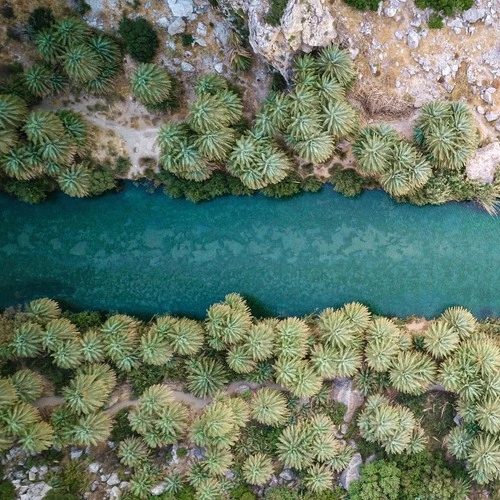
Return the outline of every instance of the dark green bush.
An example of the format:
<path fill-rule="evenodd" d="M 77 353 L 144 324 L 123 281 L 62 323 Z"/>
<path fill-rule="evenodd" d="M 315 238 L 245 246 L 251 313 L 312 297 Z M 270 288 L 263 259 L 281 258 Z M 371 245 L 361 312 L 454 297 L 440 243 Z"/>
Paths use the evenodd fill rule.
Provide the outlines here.
<path fill-rule="evenodd" d="M 145 389 L 152 385 L 161 383 L 166 376 L 167 370 L 165 365 L 158 366 L 150 365 L 144 365 L 139 369 L 133 370 L 127 374 L 132 386 L 133 393 L 137 396 L 143 393 Z"/>
<path fill-rule="evenodd" d="M 307 192 L 318 192 L 322 189 L 323 185 L 323 183 L 315 177 L 307 177 L 307 178 L 301 181 L 300 186 L 301 190 Z"/>
<path fill-rule="evenodd" d="M 361 469 L 361 477 L 358 481 L 354 481 L 349 488 L 349 500 L 378 500 L 382 499 L 391 500 L 398 500 L 399 496 L 401 477 L 401 470 L 395 465 L 382 460 L 378 460 Z"/>
<path fill-rule="evenodd" d="M 297 492 L 293 490 L 288 486 L 280 486 L 272 488 L 268 488 L 265 492 L 264 498 L 267 500 L 299 500 L 300 496 Z"/>
<path fill-rule="evenodd" d="M 259 191 L 263 194 L 268 197 L 273 197 L 277 198 L 288 197 L 298 194 L 301 190 L 301 186 L 299 181 L 293 176 L 289 176 L 282 181 L 276 184 L 267 186 Z"/>
<path fill-rule="evenodd" d="M 57 185 L 55 181 L 47 177 L 31 180 L 19 180 L 11 178 L 0 178 L 0 189 L 10 195 L 15 197 L 24 202 L 32 204 L 40 203 L 46 199 L 49 194 L 57 189 Z"/>
<path fill-rule="evenodd" d="M 127 50 L 133 59 L 140 62 L 149 62 L 153 60 L 159 47 L 159 39 L 157 34 L 152 25 L 146 19 L 139 17 L 133 20 L 125 17 L 120 21 L 119 28 L 119 33 L 125 42 Z"/>
<path fill-rule="evenodd" d="M 66 495 L 63 498 L 70 500 L 80 498 L 82 494 L 86 491 L 89 486 L 90 479 L 86 469 L 86 463 L 82 461 L 69 460 L 62 468 L 62 469 L 48 479 L 48 483 L 56 490 L 57 495 L 53 497 L 53 500 L 61 498 L 61 495 Z"/>
<path fill-rule="evenodd" d="M 267 23 L 273 26 L 276 26 L 280 24 L 281 18 L 288 2 L 285 0 L 271 0 L 270 7 L 265 19 Z"/>
<path fill-rule="evenodd" d="M 381 0 L 344 0 L 345 2 L 346 3 L 352 7 L 356 8 L 360 10 L 371 10 L 375 11 L 378 10 L 378 7 Z"/>
<path fill-rule="evenodd" d="M 17 497 L 16 490 L 12 482 L 6 479 L 0 479 L 0 498 L 3 500 L 15 500 Z"/>
<path fill-rule="evenodd" d="M 344 170 L 336 169 L 331 175 L 330 179 L 333 189 L 343 195 L 349 197 L 355 197 L 359 195 L 363 192 L 366 182 L 355 170 L 351 169 Z"/>
<path fill-rule="evenodd" d="M 237 487 L 232 490 L 231 489 L 230 496 L 231 500 L 256 500 L 257 496 L 253 493 L 249 487 L 247 486 L 242 485 Z"/>
<path fill-rule="evenodd" d="M 28 19 L 27 23 L 30 30 L 34 33 L 45 29 L 50 27 L 55 21 L 55 19 L 50 8 L 42 7 L 38 7 L 31 12 Z"/>
<path fill-rule="evenodd" d="M 183 33 L 182 35 L 181 33 L 181 42 L 183 47 L 188 47 L 192 45 L 194 41 L 194 37 L 190 34 Z"/>
<path fill-rule="evenodd" d="M 432 13 L 429 18 L 428 25 L 429 29 L 441 29 L 444 25 L 443 19 L 442 16 L 436 13 Z"/>
<path fill-rule="evenodd" d="M 104 167 L 99 166 L 90 170 L 89 196 L 97 196 L 109 190 L 115 189 L 117 184 L 115 177 L 115 173 L 111 169 Z"/>
<path fill-rule="evenodd" d="M 473 0 L 415 0 L 416 6 L 421 9 L 427 8 L 431 8 L 437 12 L 442 12 L 444 15 L 449 16 L 453 15 L 455 11 L 462 11 L 470 9 L 473 6 L 474 2 Z"/>
<path fill-rule="evenodd" d="M 111 432 L 110 439 L 113 441 L 118 442 L 123 440 L 136 434 L 131 429 L 128 417 L 129 412 L 129 408 L 124 408 L 117 413 L 114 417 L 114 424 Z"/>
<path fill-rule="evenodd" d="M 74 370 L 60 368 L 53 364 L 51 359 L 47 357 L 41 357 L 37 358 L 25 359 L 26 367 L 43 374 L 43 376 L 53 384 L 55 394 L 58 395 L 63 387 L 66 386 L 69 380 L 74 377 Z"/>
<path fill-rule="evenodd" d="M 90 329 L 99 327 L 103 321 L 101 313 L 94 311 L 84 311 L 80 312 L 64 311 L 62 315 L 64 317 L 71 321 L 80 331 L 85 331 Z"/>

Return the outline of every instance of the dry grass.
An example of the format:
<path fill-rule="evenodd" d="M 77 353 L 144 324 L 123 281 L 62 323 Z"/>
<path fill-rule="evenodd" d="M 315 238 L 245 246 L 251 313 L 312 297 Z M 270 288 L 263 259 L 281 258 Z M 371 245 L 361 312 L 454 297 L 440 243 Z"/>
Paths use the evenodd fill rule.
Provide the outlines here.
<path fill-rule="evenodd" d="M 361 104 L 363 108 L 370 117 L 383 116 L 394 118 L 399 118 L 407 116 L 413 111 L 413 107 L 410 102 L 392 93 L 372 85 L 368 86 L 359 84 L 352 91 L 353 97 Z"/>

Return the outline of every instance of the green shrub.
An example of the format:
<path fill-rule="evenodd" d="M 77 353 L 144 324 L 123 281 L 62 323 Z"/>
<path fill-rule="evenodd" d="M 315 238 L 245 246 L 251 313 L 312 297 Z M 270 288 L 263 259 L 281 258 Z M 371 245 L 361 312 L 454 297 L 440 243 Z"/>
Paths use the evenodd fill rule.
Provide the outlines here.
<path fill-rule="evenodd" d="M 128 417 L 129 412 L 129 408 L 124 408 L 117 413 L 114 417 L 114 425 L 110 437 L 112 441 L 118 442 L 135 435 L 135 434 L 131 428 Z"/>
<path fill-rule="evenodd" d="M 119 33 L 125 42 L 128 51 L 133 59 L 140 62 L 149 62 L 153 60 L 159 47 L 159 39 L 157 34 L 152 25 L 146 19 L 139 17 L 133 20 L 125 17 L 120 21 L 119 28 Z"/>
<path fill-rule="evenodd" d="M 64 311 L 62 316 L 72 322 L 76 326 L 79 331 L 85 331 L 90 329 L 99 327 L 103 321 L 101 313 L 94 311 L 84 311 L 80 312 Z"/>
<path fill-rule="evenodd" d="M 330 178 L 334 190 L 347 197 L 356 197 L 362 193 L 366 184 L 366 180 L 361 177 L 355 170 L 351 169 L 343 170 L 339 169 L 335 169 Z"/>
<path fill-rule="evenodd" d="M 49 484 L 55 489 L 58 495 L 54 497 L 54 500 L 61 498 L 59 494 L 65 494 L 63 498 L 72 499 L 81 498 L 81 496 L 88 488 L 90 480 L 86 468 L 86 463 L 82 461 L 69 460 L 62 468 L 62 469 L 48 479 Z"/>
<path fill-rule="evenodd" d="M 39 31 L 43 30 L 52 26 L 55 21 L 55 19 L 50 8 L 42 7 L 38 7 L 31 12 L 29 16 L 27 24 L 30 29 L 35 33 Z"/>
<path fill-rule="evenodd" d="M 40 373 L 53 384 L 55 393 L 56 395 L 60 393 L 61 389 L 66 386 L 69 380 L 74 377 L 74 370 L 64 369 L 60 368 L 53 364 L 51 358 L 45 357 L 40 357 L 25 360 L 26 367 Z"/>
<path fill-rule="evenodd" d="M 310 176 L 300 182 L 300 186 L 301 190 L 307 192 L 318 192 L 322 189 L 323 185 L 323 184 L 320 180 L 315 177 Z"/>
<path fill-rule="evenodd" d="M 0 479 L 0 498 L 3 500 L 15 500 L 17 497 L 16 490 L 12 482 L 6 479 Z"/>
<path fill-rule="evenodd" d="M 45 200 L 49 194 L 57 189 L 57 185 L 55 181 L 46 177 L 32 180 L 19 180 L 11 178 L 2 178 L 0 184 L 0 189 L 26 203 L 35 204 L 39 203 Z"/>
<path fill-rule="evenodd" d="M 371 10 L 375 11 L 378 10 L 378 6 L 381 0 L 344 0 L 345 2 L 346 3 L 352 7 L 356 8 L 360 10 Z"/>
<path fill-rule="evenodd" d="M 183 47 L 190 47 L 194 42 L 194 37 L 190 34 L 183 33 L 182 35 L 181 33 L 181 42 Z"/>
<path fill-rule="evenodd" d="M 372 463 L 361 469 L 361 478 L 350 485 L 349 492 L 349 500 L 378 500 L 382 499 L 391 500 L 397 500 L 399 495 L 401 478 L 401 470 L 396 466 L 383 460 L 379 460 Z"/>
<path fill-rule="evenodd" d="M 473 5 L 474 1 L 472 0 L 415 0 L 416 6 L 421 9 L 430 8 L 437 12 L 442 12 L 444 15 L 449 16 L 453 15 L 455 11 L 462 11 L 470 9 Z"/>
<path fill-rule="evenodd" d="M 290 176 L 279 182 L 275 184 L 266 186 L 259 191 L 263 194 L 268 197 L 280 198 L 293 196 L 299 193 L 301 189 L 300 183 L 295 177 Z"/>
<path fill-rule="evenodd" d="M 236 487 L 232 491 L 231 489 L 230 496 L 231 500 L 255 500 L 258 498 L 257 497 L 248 486 L 242 486 L 244 485 Z"/>
<path fill-rule="evenodd" d="M 105 167 L 96 167 L 90 171 L 90 181 L 88 191 L 89 196 L 97 196 L 105 192 L 116 188 L 117 182 L 115 178 L 114 172 L 110 169 Z"/>
<path fill-rule="evenodd" d="M 133 370 L 127 373 L 132 387 L 133 393 L 138 396 L 144 392 L 149 386 L 162 383 L 167 373 L 167 369 L 165 365 L 156 366 L 154 365 L 144 365 L 139 369 Z"/>
<path fill-rule="evenodd" d="M 272 26 L 276 26 L 280 24 L 281 18 L 288 2 L 285 0 L 271 0 L 270 7 L 268 12 L 265 18 L 265 21 Z"/>
<path fill-rule="evenodd" d="M 300 496 L 297 492 L 293 490 L 288 486 L 280 486 L 272 488 L 268 488 L 265 492 L 264 498 L 267 500 L 299 500 Z"/>
<path fill-rule="evenodd" d="M 429 18 L 428 25 L 429 29 L 439 29 L 443 28 L 444 24 L 443 19 L 440 15 L 436 13 L 432 13 Z"/>

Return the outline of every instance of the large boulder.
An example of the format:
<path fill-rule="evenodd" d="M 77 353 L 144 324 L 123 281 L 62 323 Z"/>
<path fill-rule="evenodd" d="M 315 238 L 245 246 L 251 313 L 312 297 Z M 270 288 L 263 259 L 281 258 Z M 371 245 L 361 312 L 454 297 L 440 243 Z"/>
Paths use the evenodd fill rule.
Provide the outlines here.
<path fill-rule="evenodd" d="M 352 458 L 347 467 L 342 473 L 339 480 L 340 484 L 343 488 L 347 490 L 352 482 L 360 479 L 360 467 L 362 463 L 362 457 L 360 453 L 355 453 Z"/>
<path fill-rule="evenodd" d="M 344 422 L 350 422 L 355 412 L 364 403 L 364 399 L 360 392 L 353 388 L 353 380 L 346 378 L 338 378 L 334 380 L 333 389 L 333 399 L 347 406 L 346 412 L 344 416 Z"/>
<path fill-rule="evenodd" d="M 277 69 L 287 78 L 294 55 L 298 52 L 310 52 L 313 48 L 326 46 L 332 43 L 337 37 L 337 32 L 334 26 L 334 19 L 325 0 L 289 0 L 281 19 L 280 26 L 272 26 L 266 23 L 265 18 L 269 9 L 269 0 L 226 0 L 234 10 L 242 10 L 248 15 L 249 37 L 250 43 L 255 53 L 262 56 L 265 60 Z"/>
<path fill-rule="evenodd" d="M 467 176 L 471 179 L 484 183 L 491 183 L 494 179 L 496 170 L 500 165 L 500 142 L 497 141 L 477 150 L 474 156 L 467 165 Z"/>

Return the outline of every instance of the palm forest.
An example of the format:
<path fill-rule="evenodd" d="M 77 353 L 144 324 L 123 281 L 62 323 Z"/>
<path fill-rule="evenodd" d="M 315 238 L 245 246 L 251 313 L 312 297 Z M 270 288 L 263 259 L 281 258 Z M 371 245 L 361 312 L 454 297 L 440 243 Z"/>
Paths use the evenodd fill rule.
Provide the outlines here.
<path fill-rule="evenodd" d="M 196 318 L 159 311 L 149 319 L 115 311 L 81 311 L 44 296 L 20 304 L 16 299 L 0 314 L 0 499 L 147 499 L 394 500 L 495 499 L 500 493 L 500 319 L 476 319 L 467 308 L 452 304 L 433 319 L 387 317 L 356 301 L 315 311 L 306 316 L 263 317 L 253 312 L 244 295 L 236 290 L 207 307 L 205 318 Z M 493 215 L 500 192 L 498 185 L 468 180 L 464 169 L 478 148 L 480 136 L 470 107 L 462 101 L 430 101 L 420 108 L 410 141 L 384 122 L 364 123 L 349 97 L 358 73 L 348 51 L 335 44 L 295 57 L 289 82 L 273 86 L 253 116 L 248 117 L 239 85 L 214 72 L 196 75 L 189 90 L 161 64 L 152 61 L 159 46 L 151 27 L 124 18 L 117 34 L 91 28 L 77 15 L 55 17 L 49 9 L 35 9 L 26 22 L 21 42 L 30 46 L 35 63 L 17 66 L 0 84 L 0 191 L 29 204 L 51 203 L 53 196 L 94 197 L 122 188 L 131 164 L 125 156 L 104 162 L 95 157 L 96 126 L 71 107 L 53 109 L 51 98 L 65 93 L 106 97 L 124 74 L 124 57 L 130 58 L 127 81 L 129 96 L 161 120 L 156 140 L 160 161 L 139 180 L 169 196 L 199 202 L 225 195 L 281 198 L 321 190 L 325 184 L 346 197 L 356 197 L 365 190 L 382 189 L 398 204 L 437 205 L 452 201 L 474 201 Z M 229 51 L 234 73 L 246 72 L 253 63 L 251 50 L 235 30 Z M 337 163 L 320 177 L 316 168 L 344 152 L 339 145 L 348 141 L 354 162 L 349 168 Z M 22 486 L 23 472 L 12 472 L 13 463 L 48 486 L 39 497 Z M 187 96 L 187 106 L 181 106 L 179 96 Z"/>

